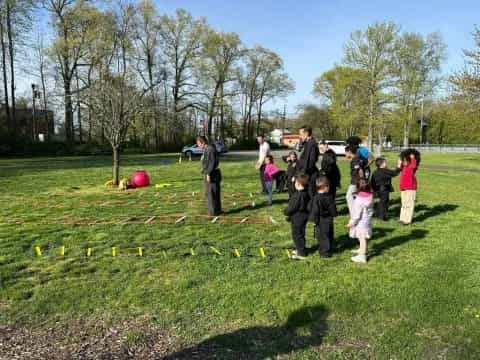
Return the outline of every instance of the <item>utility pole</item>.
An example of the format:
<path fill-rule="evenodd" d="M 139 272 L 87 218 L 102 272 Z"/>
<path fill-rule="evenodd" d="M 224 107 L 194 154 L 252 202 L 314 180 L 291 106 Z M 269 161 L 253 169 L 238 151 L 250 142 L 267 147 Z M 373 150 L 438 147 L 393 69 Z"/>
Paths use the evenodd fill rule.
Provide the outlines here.
<path fill-rule="evenodd" d="M 36 139 L 36 121 L 35 117 L 36 113 L 36 86 L 35 84 L 31 84 L 32 90 L 32 139 L 35 143 Z"/>

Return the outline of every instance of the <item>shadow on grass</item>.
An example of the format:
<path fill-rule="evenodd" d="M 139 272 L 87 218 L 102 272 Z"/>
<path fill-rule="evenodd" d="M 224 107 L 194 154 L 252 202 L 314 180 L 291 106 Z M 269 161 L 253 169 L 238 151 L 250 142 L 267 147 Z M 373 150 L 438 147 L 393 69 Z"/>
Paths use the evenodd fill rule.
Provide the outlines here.
<path fill-rule="evenodd" d="M 270 207 L 270 206 L 266 204 L 266 199 L 265 201 L 255 205 L 255 208 L 250 205 L 248 205 L 228 210 L 224 210 L 224 215 L 230 215 L 240 213 L 247 210 L 254 210 L 262 208 Z M 288 203 L 288 199 L 275 199 L 274 198 L 273 203 L 271 206 L 275 205 L 284 205 Z"/>
<path fill-rule="evenodd" d="M 436 205 L 432 207 L 430 207 L 426 205 L 419 205 L 414 209 L 417 211 L 422 211 L 424 212 L 420 214 L 415 217 L 414 216 L 413 222 L 422 222 L 432 217 L 438 216 L 439 215 L 443 213 L 454 211 L 458 208 L 458 205 L 448 204 L 443 204 L 441 205 Z"/>
<path fill-rule="evenodd" d="M 345 251 L 357 248 L 359 243 L 357 239 L 350 238 L 348 234 L 345 234 L 335 239 L 334 245 L 332 253 L 341 253 Z M 382 238 L 386 236 L 391 233 L 395 229 L 389 228 L 374 228 L 372 236 L 373 239 L 378 238 Z"/>
<path fill-rule="evenodd" d="M 428 232 L 427 230 L 420 229 L 416 229 L 411 231 L 411 233 L 394 237 L 386 240 L 380 243 L 375 243 L 371 248 L 371 257 L 379 256 L 386 250 L 390 249 L 394 247 L 400 246 L 410 241 L 415 240 L 423 239 L 427 236 Z"/>
<path fill-rule="evenodd" d="M 267 358 L 272 359 L 299 350 L 321 345 L 328 328 L 326 320 L 328 315 L 328 310 L 322 305 L 311 307 L 305 307 L 291 313 L 284 325 L 275 327 L 259 326 L 242 329 L 210 338 L 196 345 L 164 357 L 165 360 L 182 359 L 263 359 Z"/>

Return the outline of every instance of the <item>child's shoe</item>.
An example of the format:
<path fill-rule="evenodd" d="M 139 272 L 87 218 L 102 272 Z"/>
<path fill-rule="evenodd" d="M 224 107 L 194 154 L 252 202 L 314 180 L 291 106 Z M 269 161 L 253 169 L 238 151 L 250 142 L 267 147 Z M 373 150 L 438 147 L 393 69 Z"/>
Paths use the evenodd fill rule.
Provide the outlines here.
<path fill-rule="evenodd" d="M 306 257 L 302 255 L 299 255 L 297 250 L 293 250 L 292 252 L 291 259 L 296 260 L 304 260 Z"/>
<path fill-rule="evenodd" d="M 367 263 L 367 256 L 363 254 L 358 254 L 358 255 L 351 258 L 352 261 L 356 263 Z"/>

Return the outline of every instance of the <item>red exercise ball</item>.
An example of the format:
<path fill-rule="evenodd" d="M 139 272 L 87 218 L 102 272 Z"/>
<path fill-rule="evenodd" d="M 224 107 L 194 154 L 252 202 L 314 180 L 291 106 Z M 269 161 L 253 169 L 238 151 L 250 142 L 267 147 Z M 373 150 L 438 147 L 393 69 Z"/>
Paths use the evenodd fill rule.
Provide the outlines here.
<path fill-rule="evenodd" d="M 145 187 L 149 186 L 150 182 L 149 176 L 148 175 L 145 171 L 141 170 L 139 170 L 134 173 L 131 178 L 131 184 L 136 187 Z"/>

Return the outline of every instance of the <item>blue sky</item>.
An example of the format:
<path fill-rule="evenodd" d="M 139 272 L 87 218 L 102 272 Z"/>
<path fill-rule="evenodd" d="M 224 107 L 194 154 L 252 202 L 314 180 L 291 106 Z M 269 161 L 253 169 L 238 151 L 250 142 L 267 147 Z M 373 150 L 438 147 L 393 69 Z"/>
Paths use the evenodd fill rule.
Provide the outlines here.
<path fill-rule="evenodd" d="M 462 49 L 473 47 L 472 32 L 475 24 L 480 24 L 480 0 L 436 0 L 424 1 L 414 0 L 387 1 L 367 0 L 363 1 L 345 0 L 330 1 L 254 0 L 229 1 L 223 0 L 156 0 L 161 12 L 173 13 L 176 8 L 186 8 L 196 17 L 205 16 L 211 26 L 219 30 L 238 32 L 246 46 L 261 45 L 276 51 L 284 60 L 286 70 L 297 85 L 296 93 L 288 98 L 288 108 L 290 112 L 300 103 L 315 101 L 311 94 L 313 80 L 342 59 L 343 47 L 352 31 L 365 28 L 376 21 L 392 21 L 402 26 L 403 31 L 426 33 L 439 31 L 447 45 L 448 58 L 443 68 L 445 75 L 463 65 Z M 274 107 L 282 107 L 284 102 L 270 105 Z"/>

